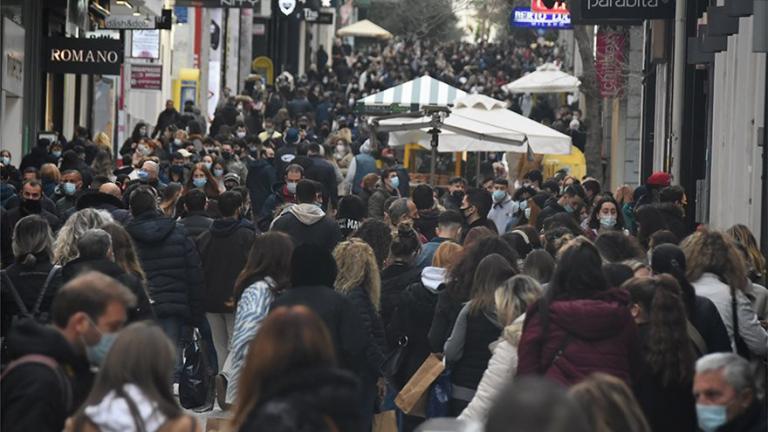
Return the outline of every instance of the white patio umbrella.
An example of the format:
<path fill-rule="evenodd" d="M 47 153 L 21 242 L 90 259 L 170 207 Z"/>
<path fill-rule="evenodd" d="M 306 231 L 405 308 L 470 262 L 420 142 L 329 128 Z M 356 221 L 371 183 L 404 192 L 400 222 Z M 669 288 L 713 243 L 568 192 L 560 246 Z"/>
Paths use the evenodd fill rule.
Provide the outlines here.
<path fill-rule="evenodd" d="M 396 112 L 413 112 L 418 111 L 425 105 L 438 106 L 452 106 L 456 99 L 468 95 L 464 91 L 429 76 L 425 75 L 407 82 L 368 96 L 357 101 L 357 109 L 368 113 L 389 114 Z"/>
<path fill-rule="evenodd" d="M 503 86 L 504 90 L 510 93 L 573 93 L 578 91 L 581 84 L 580 80 L 574 76 L 561 71 L 557 66 L 551 63 L 547 63 L 538 67 L 536 71 L 529 73 L 518 79 Z"/>
<path fill-rule="evenodd" d="M 504 102 L 482 95 L 474 94 L 457 99 L 449 114 L 441 120 L 438 152 L 504 152 L 508 151 L 522 153 L 530 151 L 541 154 L 570 154 L 571 137 L 507 109 Z M 392 118 L 379 121 L 379 130 L 391 130 L 389 142 L 391 146 L 400 146 L 416 142 L 423 147 L 430 148 L 432 141 L 431 126 L 423 126 L 432 119 L 427 116 L 415 118 Z"/>
<path fill-rule="evenodd" d="M 369 20 L 365 19 L 341 28 L 336 33 L 338 37 L 364 37 L 380 39 L 390 39 L 394 36 L 390 32 L 374 23 Z"/>

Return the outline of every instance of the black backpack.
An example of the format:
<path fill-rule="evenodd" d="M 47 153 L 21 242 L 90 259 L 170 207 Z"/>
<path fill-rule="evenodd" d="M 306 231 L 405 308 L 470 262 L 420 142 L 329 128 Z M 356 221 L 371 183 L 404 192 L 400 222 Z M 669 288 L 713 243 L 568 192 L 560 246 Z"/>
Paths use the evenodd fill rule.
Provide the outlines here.
<path fill-rule="evenodd" d="M 26 307 L 15 286 L 8 275 L 6 271 L 2 271 L 2 277 L 3 281 L 7 286 L 11 293 L 20 313 L 12 317 L 12 327 L 18 320 L 30 318 L 41 324 L 48 324 L 50 321 L 50 314 L 47 312 L 41 312 L 40 307 L 50 284 L 55 276 L 61 271 L 61 266 L 55 264 L 49 272 L 45 281 L 41 288 L 33 307 L 31 311 Z"/>

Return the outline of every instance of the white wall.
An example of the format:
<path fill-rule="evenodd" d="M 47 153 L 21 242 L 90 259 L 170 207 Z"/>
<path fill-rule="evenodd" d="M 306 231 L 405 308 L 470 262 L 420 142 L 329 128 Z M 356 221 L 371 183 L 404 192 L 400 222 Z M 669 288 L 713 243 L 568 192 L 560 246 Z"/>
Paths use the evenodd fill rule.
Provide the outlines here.
<path fill-rule="evenodd" d="M 24 46 L 25 29 L 8 18 L 3 17 L 3 23 L 2 46 L 0 62 L 0 82 L 2 86 L 0 93 L 0 148 L 11 151 L 14 165 L 18 165 L 22 156 L 22 146 L 23 138 L 22 134 L 23 88 L 25 71 L 23 70 L 24 64 Z"/>
<path fill-rule="evenodd" d="M 763 126 L 766 67 L 765 54 L 752 52 L 753 17 L 740 18 L 739 34 L 728 37 L 728 47 L 726 52 L 715 54 L 714 77 L 710 210 L 710 224 L 717 228 L 726 228 L 736 223 L 742 223 L 748 226 L 756 237 L 760 238 L 760 207 L 763 199 L 768 199 L 761 196 L 761 149 L 758 145 L 758 128 Z"/>

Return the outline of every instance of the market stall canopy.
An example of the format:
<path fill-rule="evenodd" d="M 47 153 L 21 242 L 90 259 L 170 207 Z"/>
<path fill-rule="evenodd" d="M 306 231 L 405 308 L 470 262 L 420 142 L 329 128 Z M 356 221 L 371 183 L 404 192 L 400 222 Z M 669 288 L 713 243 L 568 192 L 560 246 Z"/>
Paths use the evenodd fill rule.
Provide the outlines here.
<path fill-rule="evenodd" d="M 445 106 L 452 106 L 456 99 L 466 96 L 466 92 L 426 75 L 366 97 L 357 101 L 357 110 L 370 114 L 387 114 L 399 112 L 416 112 L 426 105 Z"/>
<path fill-rule="evenodd" d="M 530 73 L 506 85 L 502 88 L 509 93 L 569 93 L 578 92 L 581 83 L 579 79 L 562 71 L 555 65 L 550 62 L 538 67 L 536 71 Z"/>
<path fill-rule="evenodd" d="M 571 154 L 571 137 L 507 109 L 504 102 L 483 95 L 473 94 L 457 99 L 454 107 L 442 121 L 438 152 L 457 152 L 461 151 L 478 152 L 528 152 L 528 145 L 533 153 L 544 154 Z M 431 136 L 428 132 L 431 127 L 417 127 L 430 121 L 430 117 L 386 119 L 379 122 L 379 130 L 391 131 L 389 141 L 390 146 L 400 146 L 416 142 L 424 148 L 430 148 Z M 414 125 L 417 129 L 406 130 Z"/>
<path fill-rule="evenodd" d="M 391 33 L 378 25 L 366 19 L 366 20 L 359 21 L 341 28 L 337 32 L 337 36 L 342 37 L 363 37 L 381 39 L 390 39 L 393 37 Z"/>

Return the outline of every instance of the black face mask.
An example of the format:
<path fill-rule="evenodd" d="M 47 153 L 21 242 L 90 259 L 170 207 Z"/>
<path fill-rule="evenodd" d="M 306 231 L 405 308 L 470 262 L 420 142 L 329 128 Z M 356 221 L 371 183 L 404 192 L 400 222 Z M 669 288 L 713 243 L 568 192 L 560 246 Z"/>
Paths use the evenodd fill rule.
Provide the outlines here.
<path fill-rule="evenodd" d="M 21 203 L 21 208 L 28 214 L 37 214 L 41 213 L 42 209 L 41 204 L 41 200 L 24 199 Z"/>
<path fill-rule="evenodd" d="M 232 158 L 232 154 L 228 152 L 223 152 L 222 154 L 222 158 L 226 160 L 228 160 Z"/>
<path fill-rule="evenodd" d="M 457 201 L 461 201 L 462 200 L 464 196 L 464 192 L 456 190 L 458 191 L 455 191 L 451 192 L 451 196 Z"/>

